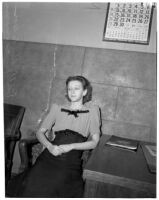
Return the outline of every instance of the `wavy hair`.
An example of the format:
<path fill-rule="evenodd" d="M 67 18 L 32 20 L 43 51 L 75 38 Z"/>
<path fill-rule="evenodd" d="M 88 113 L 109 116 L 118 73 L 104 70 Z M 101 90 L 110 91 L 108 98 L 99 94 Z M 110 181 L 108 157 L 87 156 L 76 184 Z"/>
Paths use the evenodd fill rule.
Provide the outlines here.
<path fill-rule="evenodd" d="M 77 81 L 81 82 L 84 90 L 87 90 L 87 94 L 83 97 L 83 104 L 85 104 L 87 102 L 91 101 L 92 97 L 92 87 L 90 83 L 85 77 L 81 76 L 71 76 L 67 78 L 66 83 L 66 96 L 69 101 L 70 101 L 69 97 L 68 96 L 68 86 L 69 82 L 73 81 Z"/>

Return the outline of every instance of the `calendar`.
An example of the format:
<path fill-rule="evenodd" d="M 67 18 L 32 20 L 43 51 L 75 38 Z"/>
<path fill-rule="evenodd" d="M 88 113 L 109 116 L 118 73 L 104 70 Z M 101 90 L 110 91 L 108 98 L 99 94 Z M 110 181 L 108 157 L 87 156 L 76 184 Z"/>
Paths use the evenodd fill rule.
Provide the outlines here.
<path fill-rule="evenodd" d="M 125 42 L 134 43 L 145 44 L 149 44 L 150 32 L 152 17 L 153 10 L 153 6 L 149 3 L 144 3 L 140 2 L 142 3 L 108 3 L 107 12 L 104 29 L 103 40 L 104 41 L 112 41 Z"/>

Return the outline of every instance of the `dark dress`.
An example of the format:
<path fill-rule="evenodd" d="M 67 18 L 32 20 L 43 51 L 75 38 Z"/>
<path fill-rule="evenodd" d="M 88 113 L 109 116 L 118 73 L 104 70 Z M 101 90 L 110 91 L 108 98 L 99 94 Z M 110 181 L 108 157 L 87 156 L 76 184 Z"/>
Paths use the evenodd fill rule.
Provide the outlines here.
<path fill-rule="evenodd" d="M 67 153 L 65 153 L 59 156 L 53 156 L 46 148 L 37 159 L 34 165 L 27 171 L 21 174 L 16 177 L 9 183 L 7 191 L 7 196 L 12 197 L 43 197 L 62 198 L 79 198 L 83 197 L 84 184 L 82 177 L 82 162 L 81 158 L 83 151 L 81 150 L 73 150 Z M 78 143 L 85 142 L 89 136 L 85 136 L 73 130 L 66 129 L 64 130 L 55 131 L 55 138 L 52 142 L 52 144 L 58 145 L 65 144 Z M 89 115 L 87 112 L 87 119 Z"/>

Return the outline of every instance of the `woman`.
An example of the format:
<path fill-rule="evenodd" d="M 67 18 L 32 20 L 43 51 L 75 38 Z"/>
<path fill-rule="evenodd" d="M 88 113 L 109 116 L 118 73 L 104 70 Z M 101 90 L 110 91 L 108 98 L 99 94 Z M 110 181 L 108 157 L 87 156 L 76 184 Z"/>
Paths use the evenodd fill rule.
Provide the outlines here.
<path fill-rule="evenodd" d="M 91 87 L 89 81 L 85 78 L 81 76 L 72 76 L 67 79 L 66 82 L 67 97 L 69 101 L 69 104 L 61 106 L 62 105 L 53 104 L 48 114 L 42 123 L 36 135 L 38 139 L 45 148 L 41 155 L 37 159 L 33 167 L 26 173 L 17 178 L 9 187 L 12 188 L 10 192 L 10 196 L 19 197 L 50 197 L 69 198 L 74 197 L 78 198 L 83 197 L 83 190 L 84 188 L 82 176 L 82 162 L 81 158 L 83 150 L 94 149 L 98 143 L 100 134 L 100 119 L 99 108 L 96 106 L 87 106 L 86 103 L 91 99 Z M 46 136 L 46 133 L 53 128 L 53 134 L 54 138 L 53 141 L 49 141 Z M 18 188 L 13 189 L 13 184 L 20 182 Z"/>

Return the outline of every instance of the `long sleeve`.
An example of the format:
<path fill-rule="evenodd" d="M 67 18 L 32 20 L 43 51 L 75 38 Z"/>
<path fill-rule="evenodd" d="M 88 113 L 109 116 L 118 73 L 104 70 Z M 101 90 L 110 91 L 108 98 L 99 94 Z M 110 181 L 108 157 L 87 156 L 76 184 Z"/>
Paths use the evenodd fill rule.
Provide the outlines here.
<path fill-rule="evenodd" d="M 90 120 L 90 127 L 89 129 L 90 135 L 99 134 L 100 134 L 100 128 L 101 124 L 100 113 L 99 108 L 98 106 L 94 106 L 91 108 L 90 115 L 91 113 Z"/>

